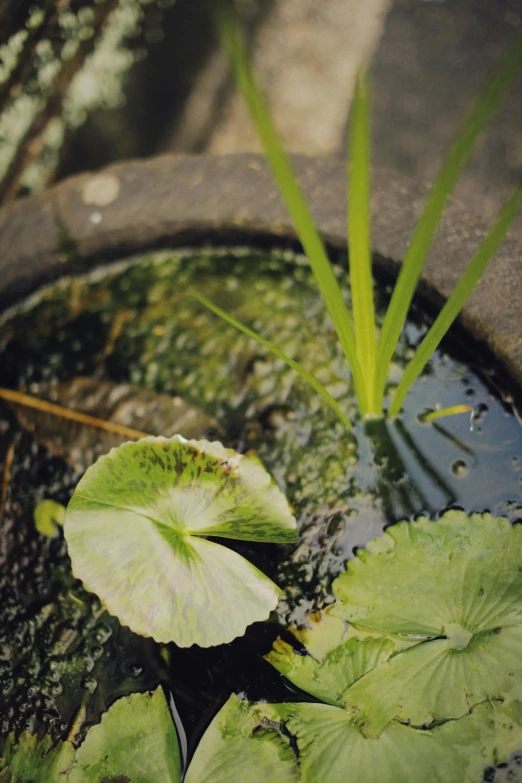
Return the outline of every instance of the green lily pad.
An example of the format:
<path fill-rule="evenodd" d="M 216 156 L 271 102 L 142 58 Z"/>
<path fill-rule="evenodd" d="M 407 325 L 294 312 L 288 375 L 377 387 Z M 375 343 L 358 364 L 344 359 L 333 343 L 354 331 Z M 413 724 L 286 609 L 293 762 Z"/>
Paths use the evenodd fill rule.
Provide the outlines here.
<path fill-rule="evenodd" d="M 478 783 L 486 767 L 506 762 L 512 753 L 522 747 L 522 703 L 518 701 L 503 703 L 486 703 L 477 706 L 472 713 L 456 721 L 450 721 L 427 732 L 393 720 L 378 738 L 366 738 L 351 716 L 343 709 L 323 704 L 293 703 L 259 706 L 267 718 L 274 721 L 281 720 L 297 741 L 302 783 L 316 783 L 321 780 L 330 783 L 354 783 L 363 780 L 367 783 L 418 783 L 423 780 L 432 783 Z"/>
<path fill-rule="evenodd" d="M 311 627 L 299 630 L 290 629 L 298 641 L 306 647 L 308 654 L 300 654 L 289 644 L 280 638 L 275 642 L 273 651 L 264 658 L 296 686 L 328 704 L 343 707 L 343 694 L 351 685 L 380 663 L 389 659 L 397 648 L 394 641 L 381 634 L 361 633 L 350 627 L 342 620 L 329 614 L 313 614 L 311 618 Z M 399 647 L 404 647 L 404 641 Z"/>
<path fill-rule="evenodd" d="M 33 514 L 35 526 L 38 532 L 46 537 L 55 538 L 58 536 L 58 528 L 64 524 L 66 513 L 66 508 L 57 502 L 52 500 L 47 499 L 40 502 L 35 508 Z"/>
<path fill-rule="evenodd" d="M 103 716 L 100 724 L 93 726 L 89 731 L 86 738 L 76 753 L 76 758 L 67 779 L 67 783 L 109 783 L 129 780 L 135 783 L 181 783 L 180 755 L 176 731 L 162 688 L 152 693 L 132 694 L 115 702 Z"/>
<path fill-rule="evenodd" d="M 232 695 L 213 721 L 205 733 L 196 751 L 185 778 L 185 783 L 297 783 L 299 779 L 297 760 L 288 740 L 274 727 L 267 726 L 248 702 L 240 700 L 237 696 Z"/>
<path fill-rule="evenodd" d="M 342 709 L 325 704 L 289 703 L 270 706 L 267 711 L 283 721 L 288 731 L 296 738 L 299 755 L 302 783 L 316 783 L 323 781 L 330 783 L 355 783 L 362 780 L 366 783 L 419 783 L 422 779 L 434 783 L 462 783 L 467 760 L 450 743 L 441 742 L 429 732 L 420 731 L 395 722 L 388 727 L 377 740 L 366 739 L 348 713 Z"/>
<path fill-rule="evenodd" d="M 174 641 L 180 646 L 198 645 L 205 647 L 227 642 L 244 633 L 247 625 L 267 618 L 276 605 L 281 591 L 267 577 L 235 552 L 205 538 L 209 536 L 266 542 L 288 542 L 296 540 L 296 523 L 285 498 L 257 458 L 242 456 L 220 444 L 175 438 L 147 438 L 120 446 L 96 462 L 79 483 L 67 510 L 65 533 L 74 572 L 120 621 L 136 632 L 163 642 Z"/>
<path fill-rule="evenodd" d="M 458 750 L 466 759 L 466 772 L 462 783 L 475 783 L 482 780 L 485 768 L 506 763 L 514 752 L 522 750 L 522 702 L 517 699 L 508 699 L 504 702 L 489 702 L 481 704 L 474 708 L 471 714 L 455 721 L 450 721 L 433 730 L 435 735 Z"/>
<path fill-rule="evenodd" d="M 41 739 L 26 732 L 21 735 L 19 742 L 15 742 L 13 735 L 9 735 L 4 748 L 3 756 L 0 760 L 0 781 L 7 783 L 63 783 L 66 779 L 65 775 L 74 758 L 74 749 L 72 744 L 68 742 L 59 743 L 54 747 L 51 739 L 46 735 Z"/>
<path fill-rule="evenodd" d="M 371 542 L 333 583 L 338 602 L 335 612 L 361 629 L 402 636 L 417 643 L 367 673 L 346 691 L 343 697 L 344 707 L 355 716 L 368 737 L 378 737 L 393 718 L 420 726 L 460 717 L 481 701 L 507 697 L 522 676 L 522 526 L 512 526 L 504 519 L 496 519 L 488 514 L 467 516 L 463 511 L 449 511 L 436 523 L 423 518 L 412 523 L 401 523 L 389 529 L 384 536 Z"/>

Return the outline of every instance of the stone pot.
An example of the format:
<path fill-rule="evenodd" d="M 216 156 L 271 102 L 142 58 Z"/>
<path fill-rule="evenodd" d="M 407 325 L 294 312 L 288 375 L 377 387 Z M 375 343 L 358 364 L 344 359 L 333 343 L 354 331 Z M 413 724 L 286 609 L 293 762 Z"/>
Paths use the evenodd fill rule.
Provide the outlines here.
<path fill-rule="evenodd" d="M 15 202 L 0 210 L 0 307 L 4 307 L 60 275 L 86 271 L 97 264 L 152 248 L 226 243 L 296 244 L 295 233 L 263 156 L 239 155 L 219 157 L 166 155 L 143 161 L 134 161 L 113 165 L 99 172 L 80 175 L 64 181 L 42 193 Z M 514 390 L 522 386 L 522 247 L 514 239 L 508 239 L 461 314 L 460 321 L 483 363 L 494 355 L 500 373 Z M 389 171 L 375 171 L 373 180 L 372 237 L 376 265 L 387 275 L 396 273 L 429 190 L 426 184 L 405 179 Z M 438 307 L 454 286 L 487 229 L 482 220 L 455 201 L 449 207 L 432 250 L 420 287 L 427 307 Z M 343 164 L 335 160 L 298 157 L 293 161 L 323 238 L 334 248 L 346 248 L 345 175 Z"/>

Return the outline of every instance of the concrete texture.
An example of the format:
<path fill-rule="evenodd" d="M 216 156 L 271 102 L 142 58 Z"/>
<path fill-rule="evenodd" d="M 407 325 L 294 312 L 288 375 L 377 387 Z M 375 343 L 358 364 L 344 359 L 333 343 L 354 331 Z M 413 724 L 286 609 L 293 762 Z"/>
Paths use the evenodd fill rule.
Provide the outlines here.
<path fill-rule="evenodd" d="M 369 62 L 380 37 L 390 0 L 316 0 L 278 0 L 255 39 L 254 65 L 271 106 L 285 146 L 291 152 L 313 155 L 329 153 L 336 148 L 343 133 L 347 110 L 350 104 L 356 76 L 362 65 Z M 261 149 L 241 98 L 235 92 L 225 107 L 207 145 L 207 152 L 220 154 L 257 151 Z"/>
<path fill-rule="evenodd" d="M 83 271 L 104 261 L 154 247 L 194 244 L 259 241 L 269 243 L 291 241 L 296 237 L 263 157 L 254 155 L 200 156 L 163 156 L 146 161 L 118 164 L 97 175 L 87 174 L 68 179 L 48 191 L 16 202 L 0 211 L 0 308 L 15 296 L 28 293 L 43 282 L 65 273 Z M 488 348 L 514 381 L 522 388 L 522 336 L 519 326 L 522 307 L 522 246 L 514 240 L 507 241 L 463 310 L 461 322 L 482 345 Z M 374 178 L 372 211 L 374 248 L 378 264 L 393 272 L 403 256 L 426 195 L 426 187 L 419 182 L 378 170 Z M 431 254 L 424 281 L 424 293 L 438 304 L 451 291 L 485 232 L 485 224 L 458 203 L 451 204 Z M 345 194 L 345 166 L 337 160 L 295 158 L 297 172 L 323 236 L 333 247 L 346 248 Z M 92 204 L 92 192 L 97 193 L 97 204 Z"/>
<path fill-rule="evenodd" d="M 374 165 L 427 181 L 433 179 L 445 151 L 473 99 L 501 51 L 522 27 L 522 0 L 394 0 L 374 57 Z M 234 152 L 256 149 L 256 142 L 235 92 L 223 58 L 216 52 L 209 17 L 202 0 L 179 0 L 163 14 L 164 42 L 151 47 L 148 58 L 136 66 L 128 87 L 128 107 L 94 117 L 74 139 L 63 174 L 101 167 L 123 157 L 142 157 L 159 153 Z M 257 67 L 272 99 L 289 150 L 344 157 L 351 84 L 348 75 L 356 33 L 348 21 L 352 0 L 241 0 L 249 18 L 248 28 Z M 490 221 L 522 173 L 522 79 L 519 80 L 463 176 L 456 197 Z M 512 230 L 522 240 L 522 215 Z"/>
<path fill-rule="evenodd" d="M 430 182 L 434 178 L 444 154 L 472 102 L 504 48 L 522 28 L 522 0 L 439 0 L 396 0 L 387 18 L 373 61 L 374 116 L 373 121 L 373 158 L 375 165 Z M 372 49 L 384 18 L 384 6 L 371 0 L 364 4 L 367 16 L 356 17 L 353 0 L 276 0 L 259 22 L 252 41 L 255 64 L 288 150 L 306 154 L 345 155 L 347 122 L 352 91 L 354 64 Z M 240 98 L 232 89 L 222 94 L 229 74 L 224 59 L 216 51 L 201 69 L 172 132 L 165 139 L 160 149 L 184 153 L 188 152 L 233 153 L 259 150 L 259 145 Z M 520 79 L 477 149 L 458 186 L 457 197 L 487 220 L 492 220 L 522 174 L 522 83 Z M 522 214 L 511 230 L 522 239 Z"/>
<path fill-rule="evenodd" d="M 474 98 L 500 54 L 517 33 L 522 32 L 522 0 L 468 0 L 433 2 L 418 0 L 397 0 L 386 22 L 385 30 L 374 60 L 374 165 L 428 181 L 433 179 L 445 152 Z M 456 194 L 466 205 L 488 220 L 492 219 L 511 190 L 522 178 L 522 77 L 508 96 L 465 171 Z M 522 215 L 519 216 L 511 231 L 522 239 Z"/>

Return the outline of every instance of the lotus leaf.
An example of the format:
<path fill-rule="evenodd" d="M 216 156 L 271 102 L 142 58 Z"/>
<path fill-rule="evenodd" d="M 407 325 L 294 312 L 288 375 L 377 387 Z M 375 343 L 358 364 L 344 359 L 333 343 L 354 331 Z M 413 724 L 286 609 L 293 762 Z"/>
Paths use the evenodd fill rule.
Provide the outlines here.
<path fill-rule="evenodd" d="M 356 717 L 365 735 L 377 738 L 394 717 L 419 727 L 465 715 L 475 705 L 486 700 L 506 697 L 522 678 L 522 525 L 511 526 L 506 519 L 496 519 L 488 514 L 468 516 L 462 511 L 449 511 L 436 523 L 423 518 L 411 523 L 400 523 L 369 544 L 333 584 L 338 601 L 335 612 L 367 631 L 377 631 L 392 636 L 400 635 L 416 644 L 398 653 L 366 674 L 345 692 L 343 700 L 346 709 Z"/>
<path fill-rule="evenodd" d="M 296 540 L 296 523 L 284 496 L 256 457 L 242 456 L 216 442 L 187 441 L 177 436 L 170 439 L 152 438 L 126 443 L 98 460 L 80 481 L 66 511 L 65 534 L 75 575 L 103 601 L 109 611 L 136 632 L 163 642 L 174 641 L 181 647 L 197 644 L 205 647 L 227 642 L 244 633 L 248 624 L 265 619 L 276 606 L 280 591 L 272 581 L 235 552 L 205 538 L 209 536 L 264 542 L 290 542 Z"/>

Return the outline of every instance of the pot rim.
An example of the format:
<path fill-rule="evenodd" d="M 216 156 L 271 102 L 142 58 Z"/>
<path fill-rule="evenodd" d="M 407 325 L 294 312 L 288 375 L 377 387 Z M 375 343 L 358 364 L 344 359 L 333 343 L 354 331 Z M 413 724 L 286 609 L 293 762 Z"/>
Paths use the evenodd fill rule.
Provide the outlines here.
<path fill-rule="evenodd" d="M 83 273 L 100 264 L 154 248 L 233 244 L 297 245 L 296 236 L 264 157 L 255 153 L 220 156 L 194 155 L 163 155 L 144 160 L 113 164 L 98 172 L 73 176 L 38 194 L 12 202 L 0 209 L 0 308 L 4 308 L 35 291 L 39 286 L 64 275 Z M 519 388 L 522 382 L 522 245 L 509 236 L 461 313 L 459 321 L 484 350 L 491 354 Z M 395 277 L 429 190 L 428 185 L 385 170 L 373 170 L 372 197 L 372 242 L 376 266 Z M 420 292 L 437 308 L 448 296 L 487 231 L 485 221 L 454 199 L 446 211 L 424 272 Z M 293 164 L 324 240 L 334 250 L 346 249 L 346 179 L 344 162 L 337 159 L 292 156 Z"/>

